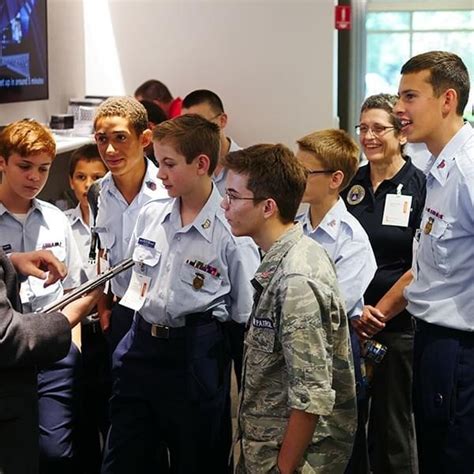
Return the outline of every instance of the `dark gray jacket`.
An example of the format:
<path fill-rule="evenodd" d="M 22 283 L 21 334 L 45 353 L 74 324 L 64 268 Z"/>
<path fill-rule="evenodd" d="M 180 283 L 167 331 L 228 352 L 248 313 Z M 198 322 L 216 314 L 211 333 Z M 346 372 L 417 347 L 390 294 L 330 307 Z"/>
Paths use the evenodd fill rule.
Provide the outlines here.
<path fill-rule="evenodd" d="M 38 441 L 37 398 L 36 371 L 37 365 L 46 365 L 67 356 L 71 341 L 71 334 L 69 322 L 61 313 L 47 314 L 20 314 L 19 290 L 17 276 L 8 258 L 0 249 L 0 474 L 13 474 L 34 473 L 37 469 Z"/>

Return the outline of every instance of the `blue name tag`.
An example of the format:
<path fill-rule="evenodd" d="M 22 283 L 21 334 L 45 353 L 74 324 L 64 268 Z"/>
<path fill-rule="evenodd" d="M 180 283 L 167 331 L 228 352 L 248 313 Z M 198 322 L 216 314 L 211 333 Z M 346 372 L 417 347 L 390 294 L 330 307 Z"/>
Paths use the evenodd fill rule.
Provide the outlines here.
<path fill-rule="evenodd" d="M 270 319 L 264 318 L 253 318 L 252 322 L 254 327 L 266 329 L 274 329 L 274 327 L 273 323 Z"/>
<path fill-rule="evenodd" d="M 11 244 L 6 244 L 2 246 L 2 250 L 5 252 L 7 252 L 11 250 L 12 250 L 12 248 Z"/>
<path fill-rule="evenodd" d="M 47 242 L 49 243 L 45 243 L 42 245 L 42 249 L 47 249 L 55 247 L 61 247 L 61 242 Z"/>
<path fill-rule="evenodd" d="M 140 237 L 138 240 L 138 244 L 149 248 L 154 248 L 156 243 L 150 240 L 146 239 Z"/>

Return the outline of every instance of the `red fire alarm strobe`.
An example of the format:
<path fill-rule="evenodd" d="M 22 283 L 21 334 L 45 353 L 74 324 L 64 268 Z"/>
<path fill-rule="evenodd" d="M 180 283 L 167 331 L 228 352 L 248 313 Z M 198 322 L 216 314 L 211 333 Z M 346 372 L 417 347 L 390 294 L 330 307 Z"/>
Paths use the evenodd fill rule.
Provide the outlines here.
<path fill-rule="evenodd" d="M 335 28 L 338 30 L 351 30 L 351 9 L 350 5 L 339 5 L 335 7 Z"/>

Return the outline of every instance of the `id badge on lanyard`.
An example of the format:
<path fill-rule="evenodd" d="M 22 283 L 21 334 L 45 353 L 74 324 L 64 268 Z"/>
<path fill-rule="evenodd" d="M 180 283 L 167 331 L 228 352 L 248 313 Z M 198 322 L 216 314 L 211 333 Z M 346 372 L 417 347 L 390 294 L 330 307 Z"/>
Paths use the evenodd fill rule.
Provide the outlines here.
<path fill-rule="evenodd" d="M 388 194 L 386 195 L 384 211 L 382 221 L 382 225 L 387 225 L 403 227 L 408 227 L 412 201 L 412 196 L 406 195 L 402 195 L 401 190 L 404 184 L 399 184 L 397 188 L 397 194 Z"/>

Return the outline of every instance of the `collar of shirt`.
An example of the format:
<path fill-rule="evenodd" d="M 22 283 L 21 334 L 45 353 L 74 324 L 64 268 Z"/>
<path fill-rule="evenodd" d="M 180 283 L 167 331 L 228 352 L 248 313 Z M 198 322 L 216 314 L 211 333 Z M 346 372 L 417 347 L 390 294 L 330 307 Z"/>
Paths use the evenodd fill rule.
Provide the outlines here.
<path fill-rule="evenodd" d="M 276 241 L 265 255 L 252 281 L 253 286 L 260 292 L 268 285 L 282 261 L 284 257 L 289 251 L 303 236 L 303 229 L 300 223 L 296 223 L 292 228 L 282 235 L 282 237 Z"/>
<path fill-rule="evenodd" d="M 310 235 L 314 233 L 319 229 L 324 232 L 334 241 L 336 240 L 341 222 L 343 216 L 347 210 L 343 200 L 339 197 L 337 201 L 333 206 L 326 214 L 320 223 L 316 228 L 312 227 L 310 219 L 310 208 L 304 216 L 302 220 L 298 219 L 308 231 L 306 235 Z"/>
<path fill-rule="evenodd" d="M 410 175 L 414 173 L 415 167 L 411 166 L 412 165 L 411 158 L 407 156 L 404 156 L 405 162 L 401 169 L 391 178 L 384 180 L 389 182 L 396 186 L 400 184 L 406 183 L 409 179 Z M 372 189 L 372 185 L 370 177 L 370 162 L 367 165 L 360 167 L 351 185 L 355 182 L 363 182 L 367 189 Z"/>
<path fill-rule="evenodd" d="M 216 183 L 221 183 L 219 182 L 225 181 L 227 174 L 228 170 L 224 167 L 219 174 L 219 175 L 213 177 L 213 181 Z M 242 149 L 232 138 L 228 137 L 227 137 L 230 142 L 229 153 L 231 152 L 238 151 Z"/>
<path fill-rule="evenodd" d="M 168 218 L 176 231 L 182 233 L 187 232 L 194 227 L 208 242 L 212 242 L 213 232 L 218 213 L 220 212 L 220 204 L 222 199 L 216 186 L 213 184 L 212 191 L 207 201 L 192 223 L 184 227 L 181 226 L 180 203 L 180 198 L 175 198 L 171 207 L 164 213 L 162 222 Z"/>
<path fill-rule="evenodd" d="M 42 201 L 35 198 L 32 199 L 32 200 L 30 209 L 26 212 L 27 216 L 28 216 L 35 212 L 36 211 L 40 213 L 42 217 L 43 217 L 45 205 L 48 205 L 48 203 Z M 0 215 L 7 213 L 11 215 L 15 214 L 11 212 L 2 204 L 4 203 L 0 203 Z"/>
<path fill-rule="evenodd" d="M 75 208 L 70 209 L 66 211 L 65 212 L 69 220 L 71 226 L 73 226 L 78 222 L 85 228 L 90 231 L 90 227 L 83 221 L 82 214 L 79 203 Z M 89 222 L 92 222 L 92 217 L 90 209 L 89 212 Z"/>
<path fill-rule="evenodd" d="M 454 164 L 455 160 L 455 156 L 459 149 L 463 147 L 467 140 L 472 136 L 474 132 L 470 124 L 466 123 L 461 128 L 451 139 L 445 146 L 439 155 L 434 161 L 429 170 L 429 175 L 436 179 L 441 186 L 445 185 L 450 170 Z"/>
<path fill-rule="evenodd" d="M 232 138 L 228 137 L 227 137 L 230 141 L 229 153 L 232 152 L 242 150 L 242 147 L 235 142 Z"/>
<path fill-rule="evenodd" d="M 219 174 L 220 175 L 214 176 L 213 177 L 213 182 L 217 184 L 223 181 L 225 181 L 228 171 L 228 169 L 224 168 L 223 168 Z"/>
<path fill-rule="evenodd" d="M 170 199 L 165 189 L 161 184 L 160 180 L 157 177 L 158 169 L 149 159 L 144 156 L 146 164 L 146 169 L 140 190 L 134 200 L 137 200 L 137 204 L 141 205 L 147 202 L 151 199 Z M 101 188 L 104 192 L 108 192 L 117 196 L 122 196 L 113 179 L 112 173 L 108 172 L 102 179 L 101 184 Z"/>

